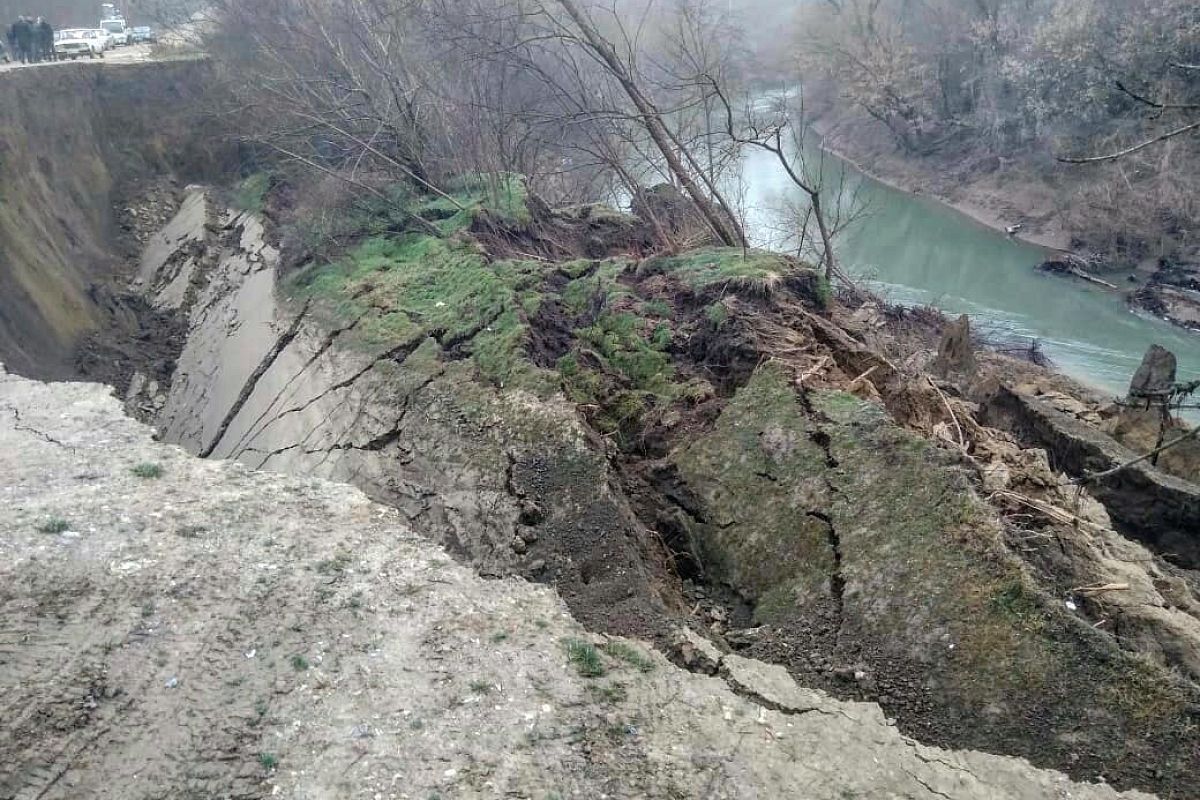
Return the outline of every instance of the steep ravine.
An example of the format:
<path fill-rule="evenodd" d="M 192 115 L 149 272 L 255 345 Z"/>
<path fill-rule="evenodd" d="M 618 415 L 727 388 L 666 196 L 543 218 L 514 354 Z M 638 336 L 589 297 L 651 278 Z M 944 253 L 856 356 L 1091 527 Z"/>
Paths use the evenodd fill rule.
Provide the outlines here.
<path fill-rule="evenodd" d="M 206 456 L 237 459 L 253 467 L 353 482 L 487 576 L 519 575 L 554 586 L 577 618 L 593 630 L 651 638 L 670 651 L 682 625 L 703 631 L 721 648 L 783 664 L 803 682 L 848 698 L 878 700 L 903 728 L 928 742 L 1016 755 L 1084 777 L 1186 798 L 1198 790 L 1195 710 L 1200 707 L 1200 612 L 1195 579 L 1114 533 L 1102 508 L 1090 501 L 1076 526 L 986 502 L 977 459 L 1005 470 L 1004 491 L 1066 505 L 1065 488 L 1043 459 L 996 432 L 971 427 L 977 460 L 969 463 L 912 431 L 933 429 L 946 401 L 898 371 L 821 310 L 819 282 L 774 257 L 737 265 L 732 279 L 720 251 L 638 263 L 620 258 L 543 263 L 484 259 L 473 244 L 406 238 L 366 245 L 355 261 L 280 275 L 279 257 L 255 216 L 230 212 L 197 190 L 143 259 L 135 285 L 161 309 L 177 309 L 189 328 L 169 390 L 137 378 L 127 399 L 168 439 Z M 455 282 L 461 275 L 493 281 L 485 293 Z M 1078 592 L 1081 586 L 1129 585 L 1116 594 Z M 861 375 L 891 413 L 865 401 Z"/>
<path fill-rule="evenodd" d="M 189 178 L 219 175 L 229 154 L 225 139 L 212 131 L 208 94 L 207 64 L 197 60 L 166 63 L 106 65 L 64 65 L 53 70 L 23 70 L 6 73 L 0 84 L 0 349 L 8 366 L 31 376 L 60 378 L 75 374 L 73 356 L 78 340 L 123 311 L 120 298 L 115 297 L 107 280 L 129 254 L 119 218 L 125 195 L 150 177 L 168 172 Z"/>

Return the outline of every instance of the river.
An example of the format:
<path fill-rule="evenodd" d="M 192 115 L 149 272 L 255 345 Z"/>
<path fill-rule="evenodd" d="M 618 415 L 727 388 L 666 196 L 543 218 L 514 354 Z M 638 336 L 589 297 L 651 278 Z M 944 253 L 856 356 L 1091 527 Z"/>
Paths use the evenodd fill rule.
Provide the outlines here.
<path fill-rule="evenodd" d="M 836 247 L 841 267 L 890 301 L 906 305 L 931 304 L 951 314 L 968 313 L 982 329 L 997 330 L 1008 338 L 1037 339 L 1058 369 L 1085 384 L 1112 394 L 1123 394 L 1146 349 L 1155 342 L 1173 351 L 1179 358 L 1181 380 L 1200 375 L 1200 334 L 1191 334 L 1166 323 L 1131 313 L 1121 298 L 1097 287 L 1036 272 L 1034 267 L 1046 258 L 1043 250 L 1013 240 L 940 203 L 895 189 L 865 175 L 847 163 L 826 155 L 826 182 L 832 186 L 845 170 L 844 187 L 866 203 L 866 215 L 844 231 Z M 780 200 L 799 196 L 772 154 L 758 151 L 746 153 L 743 178 L 749 232 L 757 245 L 785 247 L 777 234 Z"/>

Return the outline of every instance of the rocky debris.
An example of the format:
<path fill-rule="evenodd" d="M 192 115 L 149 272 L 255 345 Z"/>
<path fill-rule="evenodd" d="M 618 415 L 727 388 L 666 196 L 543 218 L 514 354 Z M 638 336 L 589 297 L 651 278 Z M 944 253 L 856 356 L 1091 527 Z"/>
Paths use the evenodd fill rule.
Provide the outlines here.
<path fill-rule="evenodd" d="M 515 581 L 485 581 L 412 532 L 397 511 L 370 503 L 358 490 L 310 479 L 250 472 L 235 463 L 194 460 L 175 447 L 155 443 L 148 429 L 121 415 L 120 403 L 101 385 L 44 385 L 0 374 L 0 477 L 7 511 L 0 519 L 0 575 L 7 655 L 0 686 L 0 793 L 64 798 L 103 784 L 112 795 L 303 796 L 446 797 L 565 794 L 576 796 L 705 797 L 864 796 L 1107 800 L 1150 796 L 1077 783 L 1014 759 L 914 746 L 869 705 L 849 705 L 797 688 L 778 670 L 731 656 L 723 664 L 738 692 L 721 680 L 678 671 L 657 655 L 639 669 L 599 648 L 587 678 L 569 657 L 563 639 L 588 640 L 549 590 Z M 137 477 L 129 469 L 142 462 L 163 467 L 156 481 Z M 47 534 L 46 518 L 70 517 L 74 529 Z"/>
<path fill-rule="evenodd" d="M 720 667 L 723 656 L 719 648 L 709 640 L 688 628 L 680 627 L 675 632 L 673 637 L 675 650 L 686 667 L 692 671 L 707 674 L 715 674 Z"/>
<path fill-rule="evenodd" d="M 1175 386 L 1177 371 L 1177 359 L 1172 352 L 1154 343 L 1148 350 L 1143 359 L 1130 384 L 1129 398 L 1132 403 L 1153 396 L 1162 396 Z"/>
<path fill-rule="evenodd" d="M 1187 421 L 1171 416 L 1165 420 L 1161 407 L 1146 408 L 1144 403 L 1139 407 L 1122 407 L 1116 415 L 1101 422 L 1100 429 L 1134 453 L 1148 453 L 1154 451 L 1164 442 L 1172 441 L 1188 433 L 1195 426 Z M 1200 439 L 1193 437 L 1161 453 L 1154 461 L 1154 465 L 1162 471 L 1193 483 L 1200 483 Z"/>
<path fill-rule="evenodd" d="M 1072 276 L 1108 289 L 1115 289 L 1119 288 L 1110 282 L 1096 276 L 1089 271 L 1093 266 L 1091 261 L 1077 256 L 1069 255 L 1061 259 L 1054 259 L 1045 261 L 1036 268 L 1040 271 L 1055 274 L 1067 275 Z"/>
<path fill-rule="evenodd" d="M 799 687 L 785 668 L 730 654 L 721 660 L 720 665 L 723 677 L 735 691 L 768 708 L 790 714 L 804 714 L 812 711 L 825 710 L 826 702 L 822 693 Z M 873 715 L 880 724 L 885 722 L 879 707 L 871 704 L 845 704 L 845 710 L 854 709 L 860 713 Z"/>
<path fill-rule="evenodd" d="M 1179 327 L 1190 330 L 1200 330 L 1200 282 L 1192 272 L 1190 279 L 1177 286 L 1165 281 L 1156 280 L 1136 290 L 1128 299 L 1132 308 L 1155 316 Z"/>
<path fill-rule="evenodd" d="M 1141 541 L 1171 562 L 1193 569 L 1200 566 L 1200 540 L 1194 533 L 1200 529 L 1200 486 L 1165 473 L 1146 463 L 1139 463 L 1108 478 L 1089 484 L 1089 491 L 1104 504 L 1113 520 L 1129 535 Z M 1070 475 L 1082 477 L 1103 472 L 1136 459 L 1139 454 L 1131 451 L 1098 428 L 1055 408 L 1052 402 L 1002 386 L 985 405 L 981 414 L 985 424 L 1013 432 L 1028 445 L 1044 448 L 1055 455 L 1056 466 Z"/>
<path fill-rule="evenodd" d="M 130 257 L 138 259 L 146 245 L 168 225 L 180 207 L 180 194 L 172 178 L 159 178 L 142 187 L 134 196 L 119 204 L 117 209 L 118 227 L 127 239 L 124 243 Z"/>

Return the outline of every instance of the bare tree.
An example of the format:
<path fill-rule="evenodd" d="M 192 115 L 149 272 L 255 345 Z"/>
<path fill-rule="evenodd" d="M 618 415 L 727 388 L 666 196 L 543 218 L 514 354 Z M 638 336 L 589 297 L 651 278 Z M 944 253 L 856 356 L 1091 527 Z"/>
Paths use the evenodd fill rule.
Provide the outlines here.
<path fill-rule="evenodd" d="M 831 221 L 822 184 L 821 170 L 806 170 L 803 152 L 802 130 L 794 129 L 786 112 L 776 113 L 773 119 L 764 122 L 758 119 L 752 108 L 748 106 L 743 114 L 744 124 L 737 125 L 733 105 L 724 87 L 712 76 L 701 76 L 707 80 L 725 115 L 726 133 L 730 139 L 740 145 L 759 148 L 773 155 L 794 185 L 808 197 L 812 218 L 816 224 L 821 242 L 820 250 L 827 280 L 839 278 L 848 284 L 853 284 L 838 266 L 834 246 L 834 238 L 837 232 Z"/>

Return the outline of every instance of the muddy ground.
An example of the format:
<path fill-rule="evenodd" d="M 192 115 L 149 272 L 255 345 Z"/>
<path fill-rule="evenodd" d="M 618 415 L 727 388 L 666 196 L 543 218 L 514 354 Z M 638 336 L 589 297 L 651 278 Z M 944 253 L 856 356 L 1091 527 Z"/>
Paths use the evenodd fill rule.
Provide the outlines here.
<path fill-rule="evenodd" d="M 590 636 L 572 619 L 555 593 L 519 580 L 484 580 L 416 532 L 397 510 L 372 503 L 355 489 L 306 477 L 254 472 L 232 462 L 199 459 L 151 439 L 150 430 L 123 415 L 119 402 L 99 384 L 37 384 L 0 372 L 0 615 L 0 796 L 19 798 L 384 798 L 807 797 L 830 800 L 858 797 L 1147 800 L 1143 794 L 1118 795 L 1111 787 L 1080 785 L 1013 759 L 928 748 L 903 737 L 876 706 L 841 702 L 795 685 L 781 669 L 733 656 L 720 659 L 721 677 L 699 676 L 677 669 L 643 643 Z"/>

